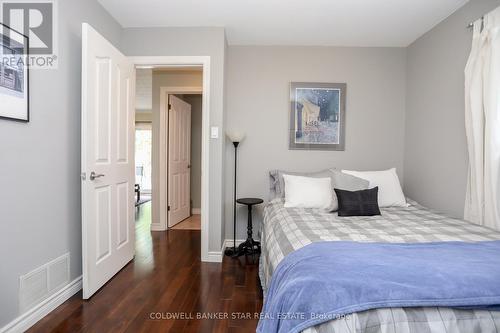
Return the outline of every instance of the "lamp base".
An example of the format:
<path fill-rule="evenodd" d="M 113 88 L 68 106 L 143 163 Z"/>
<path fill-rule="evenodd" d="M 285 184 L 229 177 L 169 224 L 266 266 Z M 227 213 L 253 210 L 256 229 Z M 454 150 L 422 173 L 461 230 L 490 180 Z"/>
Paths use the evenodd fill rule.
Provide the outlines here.
<path fill-rule="evenodd" d="M 235 247 L 227 247 L 224 252 L 225 255 L 228 256 L 232 257 L 236 257 L 238 253 L 238 249 Z"/>
<path fill-rule="evenodd" d="M 239 245 L 237 251 L 237 255 L 239 256 L 246 255 L 250 255 L 254 256 L 255 255 L 259 256 L 261 252 L 261 246 L 259 241 L 252 240 L 254 239 L 252 238 L 248 238 L 247 240 Z"/>

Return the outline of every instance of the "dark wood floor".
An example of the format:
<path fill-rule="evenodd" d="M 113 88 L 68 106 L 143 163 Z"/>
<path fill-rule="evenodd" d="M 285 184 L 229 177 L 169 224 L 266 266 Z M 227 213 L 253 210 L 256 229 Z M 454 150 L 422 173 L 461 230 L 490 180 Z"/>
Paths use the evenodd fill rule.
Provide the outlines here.
<path fill-rule="evenodd" d="M 88 301 L 82 300 L 79 292 L 34 326 L 28 332 L 254 332 L 257 324 L 256 314 L 260 312 L 262 305 L 262 293 L 258 278 L 258 266 L 250 260 L 224 258 L 223 263 L 201 263 L 200 258 L 200 231 L 188 230 L 173 230 L 166 232 L 149 232 L 150 203 L 141 206 L 136 218 L 136 257 L 97 293 Z M 216 317 L 213 319 L 196 319 L 200 315 Z M 185 317 L 176 319 L 170 319 L 176 315 Z"/>

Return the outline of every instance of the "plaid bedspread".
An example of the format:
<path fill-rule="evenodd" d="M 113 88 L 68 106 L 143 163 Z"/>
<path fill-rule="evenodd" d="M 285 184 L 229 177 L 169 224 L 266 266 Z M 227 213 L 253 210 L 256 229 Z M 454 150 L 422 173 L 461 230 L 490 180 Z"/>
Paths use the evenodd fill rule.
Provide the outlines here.
<path fill-rule="evenodd" d="M 264 211 L 264 220 L 261 226 L 262 251 L 259 271 L 262 287 L 265 294 L 274 270 L 283 258 L 289 253 L 313 242 L 324 241 L 349 241 L 406 243 L 452 241 L 461 241 L 474 242 L 500 239 L 500 232 L 461 220 L 448 217 L 425 208 L 410 200 L 410 207 L 393 207 L 381 209 L 382 216 L 366 217 L 339 217 L 334 213 L 328 213 L 313 209 L 283 208 L 283 199 L 277 198 L 269 202 Z M 431 307 L 421 307 L 419 308 L 398 308 L 376 309 L 352 314 L 343 318 L 333 320 L 306 330 L 304 333 L 393 332 L 500 332 L 500 311 L 471 310 Z"/>

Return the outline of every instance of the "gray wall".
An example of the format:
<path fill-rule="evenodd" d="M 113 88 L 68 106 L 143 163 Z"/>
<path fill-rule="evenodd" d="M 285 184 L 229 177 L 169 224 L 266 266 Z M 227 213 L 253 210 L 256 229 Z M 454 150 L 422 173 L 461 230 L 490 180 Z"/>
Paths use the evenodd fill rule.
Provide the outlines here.
<path fill-rule="evenodd" d="M 211 76 L 210 80 L 211 90 L 209 98 L 210 102 L 210 126 L 218 126 L 220 133 L 224 133 L 224 88 L 225 54 L 226 41 L 223 28 L 123 28 L 121 46 L 125 54 L 131 56 L 211 56 L 210 62 Z M 220 251 L 222 244 L 222 234 L 224 219 L 223 209 L 224 205 L 223 199 L 225 195 L 224 176 L 225 144 L 224 137 L 217 139 L 210 139 L 210 153 L 209 170 L 210 176 L 209 217 L 210 223 L 209 232 L 210 236 L 209 243 L 209 251 Z"/>
<path fill-rule="evenodd" d="M 0 251 L 2 258 L 0 273 L 0 328 L 18 316 L 18 277 L 65 253 L 70 252 L 70 278 L 74 279 L 81 275 L 80 147 L 81 53 L 81 22 L 88 22 L 117 46 L 120 41 L 121 28 L 95 0 L 62 0 L 58 2 L 59 44 L 59 68 L 55 70 L 31 70 L 30 75 L 30 122 L 26 124 L 0 120 L 0 213 Z"/>
<path fill-rule="evenodd" d="M 240 145 L 239 196 L 257 196 L 268 198 L 268 169 L 314 170 L 329 167 L 360 169 L 380 169 L 395 166 L 405 182 L 405 192 L 424 204 L 458 216 L 462 216 L 466 177 L 466 151 L 463 118 L 463 70 L 470 47 L 471 33 L 464 26 L 500 4 L 498 0 L 473 0 L 407 48 L 261 47 L 227 47 L 223 28 L 140 28 L 122 29 L 95 0 L 60 0 L 59 6 L 59 34 L 59 70 L 31 71 L 31 123 L 25 124 L 0 120 L 0 188 L 0 207 L 3 217 L 0 226 L 0 253 L 6 254 L 1 266 L 0 328 L 18 315 L 18 277 L 68 251 L 71 255 L 71 280 L 81 275 L 80 137 L 81 23 L 88 22 L 128 55 L 211 55 L 210 126 L 219 126 L 222 137 L 210 142 L 210 251 L 219 251 L 224 237 L 229 238 L 232 233 L 232 189 L 233 148 L 223 137 L 225 127 L 243 129 L 248 138 Z M 289 151 L 287 144 L 289 81 L 347 82 L 347 135 L 345 152 Z M 238 238 L 244 238 L 244 223 L 240 220 Z M 240 219 L 246 218 L 246 210 L 240 209 Z"/>
<path fill-rule="evenodd" d="M 135 95 L 135 109 L 139 111 L 151 111 L 152 107 L 152 76 L 153 70 L 149 68 L 136 69 Z"/>
<path fill-rule="evenodd" d="M 202 95 L 184 95 L 184 100 L 191 105 L 191 178 L 191 192 L 192 208 L 201 208 L 201 164 L 202 124 Z"/>
<path fill-rule="evenodd" d="M 203 76 L 201 70 L 189 70 L 183 71 L 175 69 L 176 70 L 170 70 L 162 69 L 160 70 L 154 70 L 152 77 L 152 94 L 153 108 L 158 107 L 159 99 L 159 95 L 160 87 L 203 87 Z M 156 105 L 153 104 L 156 102 Z"/>
<path fill-rule="evenodd" d="M 463 217 L 467 172 L 467 153 L 464 118 L 464 69 L 470 50 L 472 33 L 466 26 L 500 4 L 499 0 L 473 0 L 421 37 L 407 48 L 407 86 L 405 158 L 405 193 L 425 205 L 457 217 Z"/>
<path fill-rule="evenodd" d="M 137 111 L 136 109 L 135 115 L 135 119 L 136 123 L 141 122 L 150 122 L 150 124 L 153 120 L 153 116 L 152 112 L 141 111 Z"/>
<path fill-rule="evenodd" d="M 255 196 L 268 199 L 268 170 L 281 169 L 301 171 L 316 170 L 331 167 L 365 170 L 396 167 L 400 177 L 403 177 L 405 85 L 406 52 L 404 48 L 280 47 L 256 47 L 230 46 L 228 50 L 227 79 L 227 129 L 241 129 L 248 135 L 238 148 L 239 156 L 238 197 Z M 326 151 L 306 151 L 288 150 L 289 86 L 290 81 L 321 82 L 347 82 L 346 123 L 346 148 L 344 152 Z M 227 147 L 226 168 L 228 172 L 226 177 L 226 238 L 232 238 L 233 155 L 234 149 L 231 143 Z M 243 206 L 239 211 L 239 220 L 237 238 L 245 238 L 246 211 Z M 262 204 L 256 214 L 257 221 L 261 215 Z M 257 222 L 253 230 L 259 230 Z"/>

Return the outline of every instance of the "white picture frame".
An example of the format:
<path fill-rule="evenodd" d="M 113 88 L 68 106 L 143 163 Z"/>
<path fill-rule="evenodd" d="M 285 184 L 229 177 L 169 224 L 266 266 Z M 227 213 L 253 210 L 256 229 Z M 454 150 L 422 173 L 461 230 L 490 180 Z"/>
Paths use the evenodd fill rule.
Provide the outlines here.
<path fill-rule="evenodd" d="M 29 56 L 29 38 L 4 24 L 0 23 L 0 115 L 0 119 L 4 119 L 25 122 L 29 122 L 29 66 L 28 62 Z"/>

